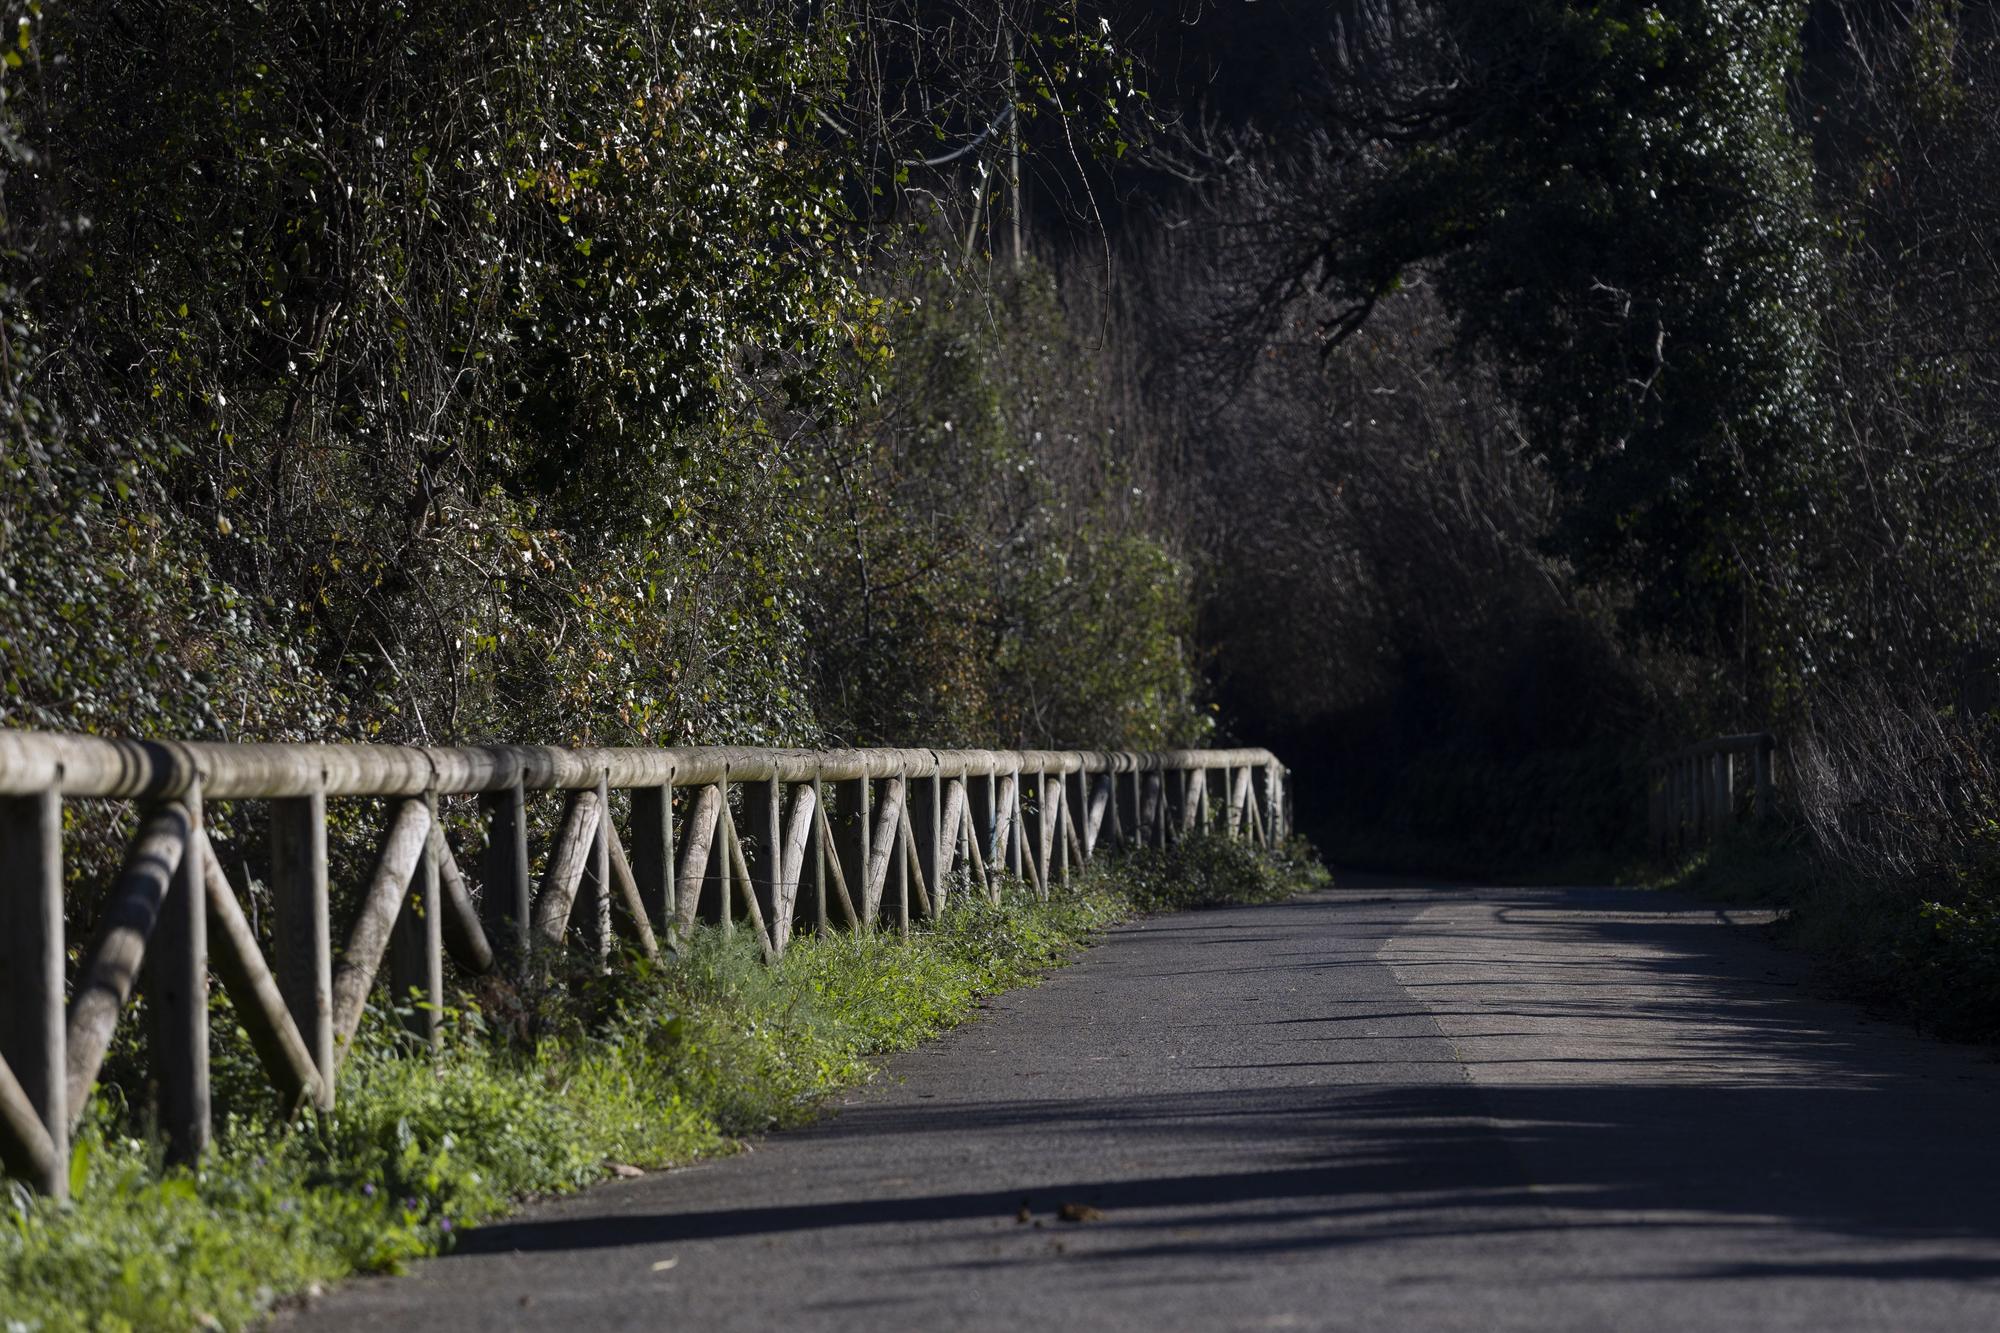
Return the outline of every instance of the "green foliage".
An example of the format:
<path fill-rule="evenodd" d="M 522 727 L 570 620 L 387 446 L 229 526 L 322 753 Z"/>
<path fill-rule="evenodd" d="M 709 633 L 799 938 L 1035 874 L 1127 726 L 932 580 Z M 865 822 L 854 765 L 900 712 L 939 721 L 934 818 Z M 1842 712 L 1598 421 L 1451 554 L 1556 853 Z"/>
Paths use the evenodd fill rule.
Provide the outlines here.
<path fill-rule="evenodd" d="M 939 269 L 926 218 L 905 209 L 864 228 L 855 199 L 882 156 L 987 122 L 1003 89 L 1040 143 L 1134 133 L 1130 60 L 1077 4 L 1027 5 L 998 19 L 1028 43 L 1004 81 L 924 15 L 905 25 L 871 9 L 717 0 L 402 7 L 358 0 L 337 16 L 218 0 L 176 0 L 138 13 L 96 2 L 32 12 L 0 82 L 0 268 L 8 413 L 0 459 L 0 724 L 236 738 L 806 743 L 830 727 L 912 741 L 1187 739 L 1193 722 L 1186 579 L 1157 529 L 1114 501 L 1125 479 L 1047 466 L 1079 439 L 1100 459 L 1114 453 L 1069 321 L 1043 281 L 990 291 L 971 268 Z M 975 308 L 1013 332 L 974 352 L 983 456 L 992 486 L 929 515 L 905 502 L 950 495 L 949 455 L 902 427 L 927 387 L 894 367 L 897 343 L 976 337 Z M 891 122 L 884 65 L 939 85 L 929 115 Z M 875 528 L 861 578 L 891 604 L 846 595 L 853 523 Z M 1132 657 L 1130 688 L 1105 680 L 1107 653 Z M 1033 376 L 1052 369 L 1066 390 L 1037 399 Z M 931 311 L 963 311 L 948 335 L 927 327 Z M 926 682 L 878 697 L 868 677 Z M 1009 697 L 1023 678 L 1037 695 L 1025 711 Z M 997 643 L 1033 651 L 987 666 Z M 1056 125 L 1068 104 L 1096 128 Z"/>
<path fill-rule="evenodd" d="M 1809 160 L 1787 111 L 1787 82 L 1797 68 L 1803 5 L 1721 0 L 1602 5 L 1553 0 L 1442 0 L 1387 87 L 1365 81 L 1350 131 L 1406 145 L 1364 173 L 1327 232 L 1330 275 L 1366 311 L 1423 266 L 1434 275 L 1462 349 L 1492 363 L 1564 499 L 1551 537 L 1557 550 L 1629 598 L 1635 626 L 1703 647 L 1740 645 L 1744 605 L 1761 597 L 1744 545 L 1793 516 L 1786 461 L 1825 432 L 1825 406 L 1816 393 L 1815 327 L 1825 287 Z M 1780 652 L 1789 639 L 1782 606 L 1767 606 L 1745 646 Z"/>
<path fill-rule="evenodd" d="M 1141 848 L 1132 852 L 1118 868 L 1122 891 L 1138 910 L 1148 912 L 1198 910 L 1238 904 L 1275 902 L 1331 886 L 1332 878 L 1307 840 L 1295 836 L 1271 853 L 1245 840 L 1209 835 L 1158 848 Z"/>
<path fill-rule="evenodd" d="M 664 5 L 359 6 L 331 41 L 307 11 L 193 0 L 136 13 L 67 5 L 36 24 L 7 109 L 16 156 L 8 193 L 9 365 L 22 404 L 0 446 L 0 550 L 10 574 L 0 614 L 13 722 L 218 735 L 482 735 L 794 738 L 807 734 L 795 587 L 805 559 L 793 477 L 770 466 L 772 413 L 814 420 L 840 414 L 852 375 L 881 351 L 860 283 L 865 264 L 842 201 L 845 162 L 813 129 L 847 90 L 848 28 L 746 0 Z"/>
<path fill-rule="evenodd" d="M 613 977 L 543 992 L 533 1037 L 474 1006 L 448 1014 L 446 1049 L 437 1056 L 411 1047 L 390 1016 L 372 1012 L 342 1075 L 336 1110 L 281 1128 L 250 1098 L 238 1099 L 199 1175 L 161 1170 L 158 1151 L 112 1098 L 101 1098 L 75 1149 L 74 1202 L 59 1207 L 16 1188 L 0 1218 L 0 1323 L 23 1332 L 249 1326 L 286 1296 L 355 1271 L 387 1271 L 448 1246 L 457 1229 L 498 1215 L 519 1199 L 587 1186 L 616 1164 L 656 1167 L 733 1149 L 739 1137 L 805 1121 L 829 1092 L 869 1077 L 872 1056 L 909 1047 L 962 1021 L 981 997 L 1025 983 L 1064 961 L 1092 934 L 1132 911 L 1274 898 L 1325 883 L 1325 872 L 1297 845 L 1271 860 L 1242 843 L 1205 840 L 1087 872 L 1045 903 L 1013 884 L 998 907 L 966 892 L 940 921 L 919 927 L 908 942 L 884 935 L 801 936 L 778 967 L 764 966 L 747 936 L 701 931 L 679 962 L 653 969 L 636 959 Z M 251 1060 L 240 1030 L 218 1044 L 218 1069 Z"/>
<path fill-rule="evenodd" d="M 987 294 L 969 288 L 927 251 L 898 273 L 890 334 L 897 350 L 881 407 L 860 413 L 826 463 L 835 476 L 813 625 L 819 695 L 829 730 L 856 739 L 890 743 L 914 733 L 945 743 L 1159 747 L 1199 743 L 1209 728 L 1196 703 L 1192 572 L 1157 511 L 1145 454 L 1128 439 L 1114 400 L 1116 372 L 1046 270 L 1031 265 Z"/>

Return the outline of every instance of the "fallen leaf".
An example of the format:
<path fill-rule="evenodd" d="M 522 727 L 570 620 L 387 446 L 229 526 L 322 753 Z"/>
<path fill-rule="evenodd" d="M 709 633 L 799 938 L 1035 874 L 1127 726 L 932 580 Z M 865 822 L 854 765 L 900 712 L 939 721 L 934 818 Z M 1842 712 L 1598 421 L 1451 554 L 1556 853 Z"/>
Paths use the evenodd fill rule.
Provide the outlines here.
<path fill-rule="evenodd" d="M 1079 1223 L 1100 1220 L 1105 1216 L 1100 1209 L 1084 1204 L 1074 1203 L 1064 1203 L 1059 1210 L 1057 1216 L 1065 1222 Z"/>

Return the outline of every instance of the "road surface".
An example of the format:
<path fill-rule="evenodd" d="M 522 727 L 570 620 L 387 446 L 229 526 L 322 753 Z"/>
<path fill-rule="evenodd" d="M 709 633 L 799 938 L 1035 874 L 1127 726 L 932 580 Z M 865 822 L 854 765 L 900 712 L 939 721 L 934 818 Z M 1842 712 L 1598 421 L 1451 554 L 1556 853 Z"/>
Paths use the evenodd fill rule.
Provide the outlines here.
<path fill-rule="evenodd" d="M 1771 948 L 1759 917 L 1633 890 L 1421 888 L 1379 882 L 1275 906 L 1163 917 L 1126 927 L 1039 987 L 1000 997 L 978 1021 L 890 1066 L 815 1128 L 769 1138 L 747 1156 L 611 1184 L 468 1234 L 460 1252 L 401 1277 L 348 1283 L 285 1323 L 301 1331 L 494 1328 L 1160 1330 L 1962 1329 L 2000 1327 L 2000 1070 L 1984 1052 L 1941 1045 L 1809 994 L 1800 960 Z"/>

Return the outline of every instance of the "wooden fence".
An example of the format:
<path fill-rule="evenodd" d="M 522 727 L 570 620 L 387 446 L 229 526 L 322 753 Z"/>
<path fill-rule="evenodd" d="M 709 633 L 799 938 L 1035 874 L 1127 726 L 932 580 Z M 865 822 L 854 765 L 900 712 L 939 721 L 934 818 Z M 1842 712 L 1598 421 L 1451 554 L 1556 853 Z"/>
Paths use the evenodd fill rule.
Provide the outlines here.
<path fill-rule="evenodd" d="M 1176 752 L 472 748 L 148 742 L 0 731 L 0 1157 L 11 1172 L 58 1197 L 66 1190 L 69 1133 L 85 1107 L 122 1012 L 143 980 L 161 1128 L 172 1160 L 194 1161 L 210 1139 L 208 978 L 212 964 L 268 1076 L 288 1106 L 332 1106 L 337 1072 L 382 971 L 419 1037 L 438 1042 L 447 955 L 468 974 L 484 973 L 575 937 L 609 967 L 615 929 L 650 957 L 704 923 L 752 932 L 766 960 L 781 959 L 795 930 L 908 928 L 912 917 L 941 914 L 956 893 L 999 898 L 1003 871 L 1043 896 L 1106 846 L 1161 845 L 1204 828 L 1273 845 L 1286 834 L 1288 771 L 1266 750 Z M 135 802 L 139 820 L 93 941 L 66 979 L 64 821 L 110 817 Z M 268 801 L 270 923 L 260 932 L 203 825 L 203 801 Z M 327 802 L 358 797 L 382 803 L 384 832 L 338 953 L 329 904 Z M 450 800 L 475 799 L 482 845 L 468 875 L 444 833 Z M 561 801 L 538 867 L 529 857 L 531 801 Z"/>
<path fill-rule="evenodd" d="M 1654 761 L 1650 777 L 1650 837 L 1656 852 L 1663 854 L 1708 842 L 1747 815 L 1761 821 L 1773 814 L 1775 798 L 1774 738 L 1766 732 L 1707 739 Z"/>

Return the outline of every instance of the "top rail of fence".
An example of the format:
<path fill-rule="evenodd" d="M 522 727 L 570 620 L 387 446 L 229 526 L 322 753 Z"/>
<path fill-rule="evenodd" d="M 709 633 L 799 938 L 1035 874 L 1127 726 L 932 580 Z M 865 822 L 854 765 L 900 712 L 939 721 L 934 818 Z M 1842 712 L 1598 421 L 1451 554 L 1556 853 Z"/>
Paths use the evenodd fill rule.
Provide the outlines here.
<path fill-rule="evenodd" d="M 1655 769 L 1683 760 L 1721 754 L 1754 754 L 1760 750 L 1769 751 L 1775 747 L 1775 738 L 1770 732 L 1755 732 L 1707 738 L 1655 758 L 1652 762 Z"/>
<path fill-rule="evenodd" d="M 84 735 L 0 731 L 0 796 L 55 792 L 65 796 L 168 799 L 198 788 L 210 799 L 309 796 L 410 796 L 475 793 L 510 789 L 555 790 L 703 785 L 720 781 L 799 781 L 907 777 L 954 778 L 1016 772 L 1059 773 L 1153 772 L 1265 766 L 1277 760 L 1265 749 L 1173 750 L 1169 751 L 852 749 L 818 751 L 751 747 L 575 748 L 515 745 L 432 747 L 365 744 L 199 742 L 109 739 Z"/>

